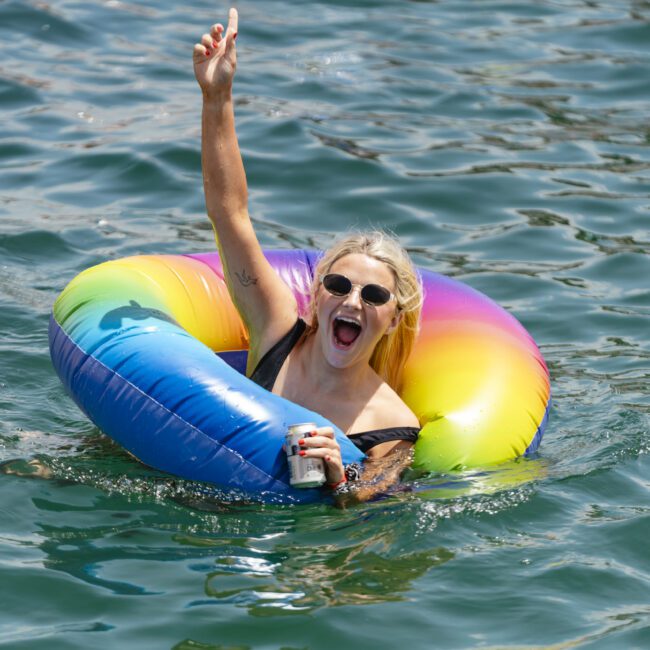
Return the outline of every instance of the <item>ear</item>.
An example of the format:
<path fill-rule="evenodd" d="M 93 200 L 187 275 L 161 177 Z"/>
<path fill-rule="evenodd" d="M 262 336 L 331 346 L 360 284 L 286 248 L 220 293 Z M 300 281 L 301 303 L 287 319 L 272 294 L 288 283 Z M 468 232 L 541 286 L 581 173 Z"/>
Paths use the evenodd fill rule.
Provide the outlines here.
<path fill-rule="evenodd" d="M 401 321 L 403 316 L 403 311 L 397 310 L 391 321 L 385 333 L 386 336 L 392 334 L 399 325 Z"/>

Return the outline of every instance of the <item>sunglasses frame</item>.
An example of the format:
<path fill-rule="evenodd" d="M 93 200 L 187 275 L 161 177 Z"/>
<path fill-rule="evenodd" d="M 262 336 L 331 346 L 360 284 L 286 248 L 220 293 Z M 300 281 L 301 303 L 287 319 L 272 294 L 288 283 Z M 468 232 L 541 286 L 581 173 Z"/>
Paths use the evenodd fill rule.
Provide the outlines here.
<path fill-rule="evenodd" d="M 362 301 L 367 305 L 374 307 L 379 307 L 389 303 L 392 300 L 398 300 L 392 292 L 382 285 L 375 283 L 370 283 L 363 285 L 353 283 L 346 275 L 339 273 L 327 273 L 319 277 L 319 281 L 330 295 L 341 298 L 349 295 L 356 286 L 360 288 L 359 294 Z M 325 279 L 330 276 L 336 276 L 345 279 L 350 285 L 349 290 L 345 293 L 335 293 L 333 292 L 325 286 Z M 385 302 L 378 303 L 367 300 L 363 295 L 364 289 L 371 287 L 377 287 L 387 292 L 389 296 Z"/>

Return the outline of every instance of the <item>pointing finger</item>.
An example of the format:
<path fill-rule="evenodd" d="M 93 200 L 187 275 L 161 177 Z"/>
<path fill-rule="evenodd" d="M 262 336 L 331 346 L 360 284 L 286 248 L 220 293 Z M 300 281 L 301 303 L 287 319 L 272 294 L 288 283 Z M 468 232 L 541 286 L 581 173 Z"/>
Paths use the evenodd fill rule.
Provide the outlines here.
<path fill-rule="evenodd" d="M 238 11 L 234 8 L 230 8 L 229 12 L 228 33 L 230 35 L 236 36 L 238 29 Z"/>

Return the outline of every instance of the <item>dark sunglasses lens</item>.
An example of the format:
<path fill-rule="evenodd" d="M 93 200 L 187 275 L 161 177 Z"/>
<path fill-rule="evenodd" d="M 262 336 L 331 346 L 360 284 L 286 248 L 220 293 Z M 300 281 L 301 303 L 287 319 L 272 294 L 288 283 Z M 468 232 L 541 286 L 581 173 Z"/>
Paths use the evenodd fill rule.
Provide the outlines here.
<path fill-rule="evenodd" d="M 328 274 L 323 279 L 323 285 L 327 291 L 334 295 L 341 296 L 347 295 L 352 290 L 352 284 L 350 280 L 344 276 L 337 274 Z"/>
<path fill-rule="evenodd" d="M 361 296 L 364 301 L 370 304 L 378 306 L 386 303 L 390 300 L 391 294 L 386 288 L 376 284 L 368 284 L 363 287 L 361 291 Z"/>

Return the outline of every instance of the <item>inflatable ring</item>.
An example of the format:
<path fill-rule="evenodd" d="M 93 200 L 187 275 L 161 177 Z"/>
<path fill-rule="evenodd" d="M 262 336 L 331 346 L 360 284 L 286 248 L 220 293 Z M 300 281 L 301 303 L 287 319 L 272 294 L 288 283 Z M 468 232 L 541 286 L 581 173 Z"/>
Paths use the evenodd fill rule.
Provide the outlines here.
<path fill-rule="evenodd" d="M 53 364 L 69 394 L 98 427 L 146 465 L 187 479 L 205 481 L 249 495 L 301 501 L 323 498 L 323 490 L 291 488 L 282 445 L 287 425 L 303 421 L 332 426 L 325 418 L 266 391 L 245 377 L 248 336 L 227 291 L 219 258 L 216 254 L 136 256 L 108 262 L 88 269 L 73 279 L 56 301 L 50 321 L 50 347 Z M 550 392 L 548 371 L 536 344 L 517 320 L 483 294 L 453 279 L 420 269 L 425 296 L 419 338 L 404 371 L 402 397 L 419 418 L 423 427 L 415 447 L 415 466 L 430 471 L 445 471 L 490 465 L 533 452 L 538 447 L 548 415 Z M 306 314 L 317 251 L 266 251 L 269 262 L 295 293 L 301 314 Z M 345 464 L 362 460 L 362 454 L 335 426 Z"/>

